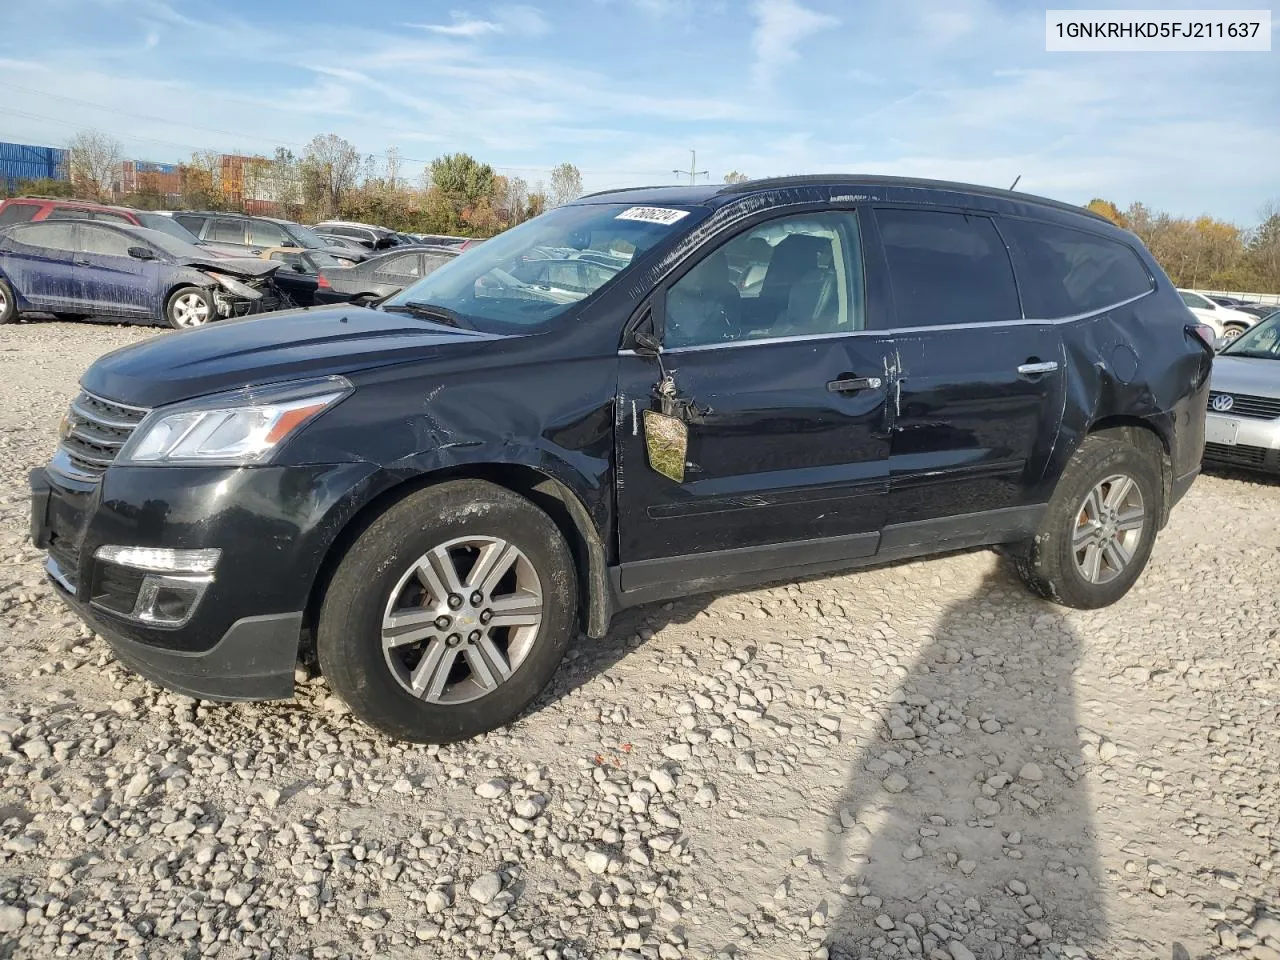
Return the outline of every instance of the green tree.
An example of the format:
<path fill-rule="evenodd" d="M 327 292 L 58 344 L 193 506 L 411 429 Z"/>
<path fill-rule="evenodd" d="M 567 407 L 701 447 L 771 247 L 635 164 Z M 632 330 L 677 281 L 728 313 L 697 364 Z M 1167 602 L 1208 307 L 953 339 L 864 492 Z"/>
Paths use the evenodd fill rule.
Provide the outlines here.
<path fill-rule="evenodd" d="M 429 170 L 430 184 L 439 190 L 451 207 L 456 218 L 461 222 L 465 212 L 477 206 L 483 200 L 492 200 L 495 188 L 495 174 L 490 164 L 481 164 L 468 154 L 456 153 L 436 158 L 431 162 Z"/>
<path fill-rule="evenodd" d="M 301 163 L 304 200 L 319 220 L 337 214 L 347 192 L 355 188 L 359 179 L 363 158 L 352 143 L 334 134 L 317 135 L 307 144 Z"/>

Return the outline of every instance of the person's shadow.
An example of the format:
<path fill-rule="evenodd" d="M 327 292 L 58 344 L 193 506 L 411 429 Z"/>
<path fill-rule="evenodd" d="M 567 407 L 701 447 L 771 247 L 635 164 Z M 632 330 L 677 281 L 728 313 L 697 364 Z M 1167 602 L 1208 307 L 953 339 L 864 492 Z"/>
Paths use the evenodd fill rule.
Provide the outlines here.
<path fill-rule="evenodd" d="M 987 573 L 975 594 L 944 609 L 921 655 L 881 713 L 878 730 L 858 756 L 834 816 L 841 829 L 828 842 L 827 873 L 845 877 L 841 915 L 830 926 L 826 941 L 832 960 L 878 953 L 876 937 L 906 946 L 912 956 L 1023 957 L 1045 941 L 1092 949 L 1103 943 L 1107 921 L 1099 887 L 1101 869 L 1096 850 L 1075 709 L 1073 675 L 1081 646 L 1061 610 L 1031 597 L 1001 563 Z"/>

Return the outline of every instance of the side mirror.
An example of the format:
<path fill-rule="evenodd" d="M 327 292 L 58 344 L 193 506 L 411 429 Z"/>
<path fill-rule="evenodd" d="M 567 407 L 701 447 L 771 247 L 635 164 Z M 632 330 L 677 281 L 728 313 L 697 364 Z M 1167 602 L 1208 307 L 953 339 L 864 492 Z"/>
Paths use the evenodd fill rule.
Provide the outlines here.
<path fill-rule="evenodd" d="M 149 248 L 141 246 L 130 246 L 127 252 L 130 257 L 142 261 L 155 260 L 155 254 Z"/>
<path fill-rule="evenodd" d="M 641 355 L 655 357 L 661 354 L 662 350 L 661 344 L 654 335 L 646 331 L 636 331 L 633 336 L 636 352 Z"/>

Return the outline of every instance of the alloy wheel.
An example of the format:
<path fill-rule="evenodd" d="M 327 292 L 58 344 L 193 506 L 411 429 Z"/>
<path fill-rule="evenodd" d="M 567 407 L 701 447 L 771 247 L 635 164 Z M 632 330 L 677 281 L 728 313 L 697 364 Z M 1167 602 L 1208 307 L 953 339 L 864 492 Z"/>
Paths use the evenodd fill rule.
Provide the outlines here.
<path fill-rule="evenodd" d="M 1118 474 L 1110 476 L 1096 484 L 1086 497 L 1077 514 L 1073 537 L 1073 551 L 1078 570 L 1086 581 L 1096 584 L 1105 584 L 1120 576 L 1129 565 L 1141 541 L 1146 520 L 1145 506 L 1139 485 L 1130 476 Z"/>
<path fill-rule="evenodd" d="M 385 606 L 381 635 L 385 661 L 400 686 L 415 697 L 434 704 L 451 705 L 469 702 L 491 693 L 517 671 L 537 642 L 543 618 L 542 584 L 531 562 L 517 546 L 496 537 L 466 537 L 445 542 L 419 557 L 398 580 Z"/>
<path fill-rule="evenodd" d="M 0 316 L 4 315 L 8 308 L 8 300 L 7 295 L 3 287 L 0 287 Z"/>
<path fill-rule="evenodd" d="M 178 326 L 185 327 L 192 327 L 201 325 L 208 320 L 209 312 L 208 305 L 203 298 L 196 294 L 190 293 L 176 298 L 173 305 L 173 314 Z"/>

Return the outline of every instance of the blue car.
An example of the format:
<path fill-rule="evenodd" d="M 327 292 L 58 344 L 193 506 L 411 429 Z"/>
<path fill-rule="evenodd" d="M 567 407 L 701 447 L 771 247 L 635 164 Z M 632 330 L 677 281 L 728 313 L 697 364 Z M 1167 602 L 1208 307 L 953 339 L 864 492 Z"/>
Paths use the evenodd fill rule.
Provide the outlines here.
<path fill-rule="evenodd" d="M 24 312 L 52 313 L 62 319 L 102 316 L 166 322 L 176 328 L 196 327 L 213 320 L 280 308 L 282 301 L 271 277 L 281 264 L 257 259 L 220 257 L 163 232 L 140 227 L 85 220 L 50 220 L 13 225 L 0 232 L 0 324 L 11 322 Z"/>

